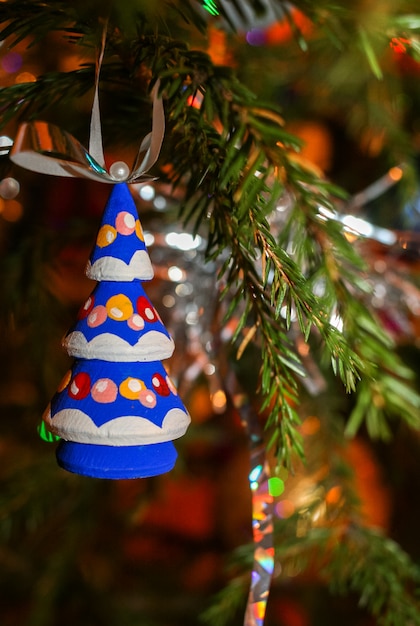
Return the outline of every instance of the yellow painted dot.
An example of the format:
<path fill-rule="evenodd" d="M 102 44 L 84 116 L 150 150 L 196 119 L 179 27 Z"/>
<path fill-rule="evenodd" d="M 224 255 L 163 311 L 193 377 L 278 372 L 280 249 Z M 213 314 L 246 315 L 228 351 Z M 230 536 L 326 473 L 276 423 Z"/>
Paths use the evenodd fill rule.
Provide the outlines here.
<path fill-rule="evenodd" d="M 107 301 L 106 306 L 107 312 L 109 317 L 114 320 L 119 321 L 124 321 L 128 320 L 132 316 L 134 312 L 132 303 L 128 297 L 122 294 L 117 295 L 113 296 Z"/>
<path fill-rule="evenodd" d="M 119 384 L 119 391 L 122 396 L 128 399 L 138 399 L 140 392 L 146 389 L 145 383 L 141 380 L 136 378 L 129 377 Z"/>
<path fill-rule="evenodd" d="M 98 233 L 97 240 L 97 245 L 100 247 L 105 247 L 111 244 L 115 239 L 117 235 L 117 232 L 115 228 L 109 225 L 103 225 L 100 229 Z"/>
<path fill-rule="evenodd" d="M 136 220 L 135 225 L 135 231 L 138 238 L 142 241 L 144 241 L 144 236 L 141 225 L 139 220 Z"/>

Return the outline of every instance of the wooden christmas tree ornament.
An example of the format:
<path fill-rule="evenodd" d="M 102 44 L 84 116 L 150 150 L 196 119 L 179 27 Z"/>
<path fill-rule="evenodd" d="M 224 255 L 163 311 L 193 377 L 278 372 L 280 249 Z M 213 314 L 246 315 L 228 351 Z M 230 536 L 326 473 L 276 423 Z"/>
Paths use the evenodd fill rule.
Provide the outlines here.
<path fill-rule="evenodd" d="M 114 185 L 110 196 L 87 269 L 87 275 L 98 277 L 100 281 L 80 311 L 78 320 L 62 342 L 70 355 L 76 357 L 73 367 L 65 376 L 43 417 L 47 430 L 63 439 L 56 451 L 59 465 L 72 472 L 100 478 L 136 478 L 156 475 L 173 469 L 177 454 L 171 441 L 185 434 L 190 418 L 160 360 L 171 357 L 174 347 L 173 342 L 142 286 L 142 281 L 151 279 L 153 274 L 133 199 L 125 183 Z"/>

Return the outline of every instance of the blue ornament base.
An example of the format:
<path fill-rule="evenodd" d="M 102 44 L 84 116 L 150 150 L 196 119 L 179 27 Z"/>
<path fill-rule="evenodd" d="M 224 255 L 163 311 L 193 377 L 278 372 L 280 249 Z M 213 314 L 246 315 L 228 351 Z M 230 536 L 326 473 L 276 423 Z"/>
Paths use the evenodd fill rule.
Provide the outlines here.
<path fill-rule="evenodd" d="M 62 440 L 59 444 L 56 453 L 58 465 L 69 472 L 95 478 L 114 479 L 126 479 L 145 478 L 159 475 L 168 472 L 173 469 L 177 458 L 177 453 L 175 447 L 171 441 L 146 445 L 130 446 L 111 446 L 80 443 Z"/>

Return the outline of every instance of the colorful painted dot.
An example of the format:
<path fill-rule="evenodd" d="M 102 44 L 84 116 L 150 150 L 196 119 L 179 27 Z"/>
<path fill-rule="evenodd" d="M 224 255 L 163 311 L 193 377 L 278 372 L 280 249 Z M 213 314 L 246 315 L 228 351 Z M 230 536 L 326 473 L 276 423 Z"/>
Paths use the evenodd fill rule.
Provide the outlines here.
<path fill-rule="evenodd" d="M 97 245 L 102 248 L 107 246 L 111 244 L 115 240 L 117 236 L 117 232 L 115 228 L 109 225 L 103 225 L 100 229 L 98 233 L 97 240 Z"/>
<path fill-rule="evenodd" d="M 57 389 L 58 393 L 62 392 L 68 385 L 70 382 L 72 375 L 72 374 L 71 370 L 68 370 L 61 381 Z"/>
<path fill-rule="evenodd" d="M 136 220 L 135 225 L 135 231 L 138 238 L 143 242 L 144 242 L 144 236 L 142 228 L 139 220 Z"/>
<path fill-rule="evenodd" d="M 91 392 L 92 397 L 96 402 L 103 403 L 111 403 L 115 401 L 117 397 L 118 391 L 117 385 L 109 378 L 103 378 L 97 380 L 93 386 Z"/>
<path fill-rule="evenodd" d="M 166 396 L 170 395 L 170 390 L 164 378 L 161 374 L 157 373 L 155 373 L 152 378 L 152 384 L 154 389 L 158 394 L 162 396 Z"/>
<path fill-rule="evenodd" d="M 108 313 L 106 307 L 102 305 L 98 305 L 92 309 L 87 318 L 87 324 L 90 328 L 94 328 L 99 326 L 105 322 L 108 316 Z"/>
<path fill-rule="evenodd" d="M 92 309 L 93 309 L 95 302 L 94 296 L 92 294 L 86 301 L 79 311 L 78 315 L 78 319 L 83 319 L 88 316 Z"/>
<path fill-rule="evenodd" d="M 133 330 L 138 331 L 143 329 L 145 324 L 143 319 L 139 314 L 135 313 L 127 321 L 128 326 Z"/>
<path fill-rule="evenodd" d="M 154 322 L 158 320 L 157 314 L 155 310 L 149 301 L 145 296 L 140 296 L 137 300 L 137 310 L 141 317 L 146 321 L 150 322 Z"/>
<path fill-rule="evenodd" d="M 156 405 L 157 401 L 156 396 L 152 391 L 148 389 L 143 389 L 140 393 L 138 397 L 139 400 L 142 405 L 148 408 L 154 408 Z"/>
<path fill-rule="evenodd" d="M 136 378 L 129 377 L 120 384 L 119 388 L 120 394 L 124 397 L 128 399 L 138 399 L 140 392 L 146 389 L 146 387 L 143 381 Z"/>
<path fill-rule="evenodd" d="M 131 235 L 135 231 L 136 227 L 136 220 L 134 216 L 130 213 L 125 211 L 123 211 L 117 214 L 115 225 L 117 232 L 122 235 Z"/>
<path fill-rule="evenodd" d="M 106 306 L 107 312 L 109 317 L 114 320 L 119 321 L 125 321 L 129 319 L 133 314 L 133 307 L 130 299 L 126 296 L 122 294 L 117 295 L 113 296 L 107 301 Z"/>
<path fill-rule="evenodd" d="M 68 389 L 68 393 L 71 398 L 79 400 L 84 399 L 89 393 L 91 385 L 90 375 L 84 372 L 80 372 L 74 376 Z"/>

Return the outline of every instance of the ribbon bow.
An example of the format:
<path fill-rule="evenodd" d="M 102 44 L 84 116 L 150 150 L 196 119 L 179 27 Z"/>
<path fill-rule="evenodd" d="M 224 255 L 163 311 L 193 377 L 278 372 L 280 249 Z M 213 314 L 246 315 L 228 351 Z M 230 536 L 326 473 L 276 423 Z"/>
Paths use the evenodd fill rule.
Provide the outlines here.
<path fill-rule="evenodd" d="M 112 164 L 108 172 L 105 168 L 105 164 L 99 118 L 99 107 L 93 106 L 89 150 L 87 150 L 69 133 L 52 124 L 40 121 L 24 123 L 20 126 L 12 149 L 10 153 L 10 158 L 15 164 L 35 172 L 58 176 L 81 177 L 109 183 L 115 183 L 124 181 L 128 183 L 140 182 L 149 178 L 145 174 L 157 160 L 163 139 L 165 122 L 162 99 L 158 97 L 158 83 L 153 89 L 153 115 L 152 130 L 142 141 L 133 167 L 131 172 L 126 164 L 121 161 Z"/>
<path fill-rule="evenodd" d="M 142 140 L 138 153 L 131 171 L 126 163 L 120 161 L 112 164 L 108 172 L 105 165 L 100 118 L 98 89 L 100 69 L 104 53 L 106 32 L 106 25 L 104 29 L 100 54 L 96 64 L 95 90 L 90 127 L 89 149 L 87 150 L 69 133 L 52 124 L 41 121 L 28 122 L 20 125 L 14 144 L 10 152 L 10 159 L 16 164 L 24 168 L 40 173 L 58 176 L 81 177 L 108 183 L 125 182 L 129 183 L 140 182 L 151 178 L 145 174 L 151 168 L 158 158 L 164 135 L 165 123 L 162 99 L 158 95 L 159 81 L 157 81 L 152 91 L 153 102 L 152 131 Z"/>

